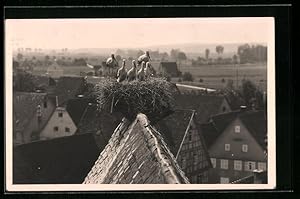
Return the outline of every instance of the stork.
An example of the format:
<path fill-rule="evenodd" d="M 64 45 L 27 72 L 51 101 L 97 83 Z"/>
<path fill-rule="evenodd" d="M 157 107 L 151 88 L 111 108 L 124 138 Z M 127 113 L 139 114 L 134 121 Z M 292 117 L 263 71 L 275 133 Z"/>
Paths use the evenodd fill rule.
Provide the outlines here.
<path fill-rule="evenodd" d="M 145 63 L 143 60 L 142 65 L 140 69 L 137 74 L 137 76 L 138 80 L 143 81 L 145 77 L 145 70 L 144 72 L 145 67 Z"/>
<path fill-rule="evenodd" d="M 136 69 L 136 62 L 134 59 L 132 62 L 132 67 L 127 73 L 127 78 L 128 82 L 131 81 L 135 80 L 136 78 L 136 72 L 137 74 Z"/>
<path fill-rule="evenodd" d="M 150 56 L 149 51 L 146 51 L 146 53 L 142 55 L 138 58 L 138 65 L 140 65 L 144 60 L 145 63 L 150 61 L 151 60 Z"/>
<path fill-rule="evenodd" d="M 126 61 L 124 58 L 122 64 L 121 68 L 118 69 L 117 74 L 117 82 L 121 82 L 125 80 L 127 75 L 126 68 L 125 70 Z"/>
<path fill-rule="evenodd" d="M 111 57 L 108 58 L 106 62 L 106 65 L 111 71 L 108 72 L 111 74 L 111 72 L 113 69 L 114 68 L 118 67 L 118 63 L 114 56 L 114 54 L 111 54 Z"/>
<path fill-rule="evenodd" d="M 146 64 L 146 68 L 144 69 L 145 73 L 145 77 L 147 78 L 154 75 L 152 74 L 151 70 L 151 66 L 150 62 L 147 62 Z"/>

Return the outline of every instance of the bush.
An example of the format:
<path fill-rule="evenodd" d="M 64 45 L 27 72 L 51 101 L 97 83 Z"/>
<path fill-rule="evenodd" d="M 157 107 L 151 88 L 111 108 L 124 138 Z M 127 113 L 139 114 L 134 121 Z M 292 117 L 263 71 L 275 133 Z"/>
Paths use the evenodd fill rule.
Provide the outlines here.
<path fill-rule="evenodd" d="M 180 78 L 179 77 L 178 82 L 182 82 L 182 79 Z"/>
<path fill-rule="evenodd" d="M 193 81 L 193 77 L 191 73 L 187 72 L 185 72 L 182 77 L 183 81 Z"/>
<path fill-rule="evenodd" d="M 200 77 L 199 82 L 203 82 L 203 79 L 201 78 Z"/>
<path fill-rule="evenodd" d="M 146 114 L 150 121 L 156 121 L 169 114 L 174 110 L 175 105 L 175 101 L 173 95 L 177 90 L 176 86 L 168 81 L 164 78 L 151 78 L 146 81 L 118 82 L 114 79 L 107 79 L 100 82 L 96 85 L 94 89 L 94 93 L 97 99 L 97 103 L 99 104 L 99 111 L 104 110 L 104 109 L 109 110 L 113 107 L 113 111 L 117 112 L 121 112 L 127 119 L 131 120 L 135 119 L 136 115 L 140 113 Z"/>

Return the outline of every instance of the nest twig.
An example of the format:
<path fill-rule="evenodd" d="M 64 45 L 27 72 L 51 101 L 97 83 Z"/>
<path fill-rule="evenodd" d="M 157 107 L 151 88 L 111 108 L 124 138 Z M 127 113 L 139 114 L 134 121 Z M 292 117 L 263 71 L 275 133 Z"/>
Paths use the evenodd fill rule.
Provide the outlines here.
<path fill-rule="evenodd" d="M 166 115 L 174 110 L 175 103 L 173 95 L 177 91 L 175 85 L 167 81 L 163 78 L 150 78 L 145 81 L 118 82 L 114 79 L 107 79 L 100 82 L 95 86 L 94 93 L 96 95 L 99 106 L 98 106 L 100 111 L 104 109 L 112 109 L 117 112 L 121 112 L 128 119 L 134 119 L 138 113 L 143 113 L 147 115 L 150 120 L 156 120 Z"/>

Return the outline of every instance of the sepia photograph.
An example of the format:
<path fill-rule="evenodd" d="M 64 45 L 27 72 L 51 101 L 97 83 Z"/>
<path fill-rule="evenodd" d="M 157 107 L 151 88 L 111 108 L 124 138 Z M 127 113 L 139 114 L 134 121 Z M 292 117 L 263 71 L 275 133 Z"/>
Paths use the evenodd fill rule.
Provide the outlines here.
<path fill-rule="evenodd" d="M 6 129 L 5 133 L 6 165 L 5 175 L 7 190 L 12 191 L 86 191 L 109 190 L 181 190 L 274 189 L 276 185 L 275 78 L 274 18 L 263 17 L 199 18 L 101 18 L 79 19 L 5 19 L 5 71 Z"/>

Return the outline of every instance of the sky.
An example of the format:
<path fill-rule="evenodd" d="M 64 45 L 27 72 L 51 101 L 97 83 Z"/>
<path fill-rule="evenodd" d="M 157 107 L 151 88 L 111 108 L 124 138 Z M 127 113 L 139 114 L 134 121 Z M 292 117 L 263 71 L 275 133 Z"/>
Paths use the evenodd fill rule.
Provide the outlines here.
<path fill-rule="evenodd" d="M 122 19 L 9 19 L 5 21 L 5 36 L 9 45 L 13 45 L 13 49 L 19 47 L 56 49 L 65 48 L 73 49 L 80 48 L 141 48 L 147 46 L 192 43 L 246 43 L 266 43 L 272 33 L 273 18 L 256 18 L 251 18 L 150 18 Z"/>

